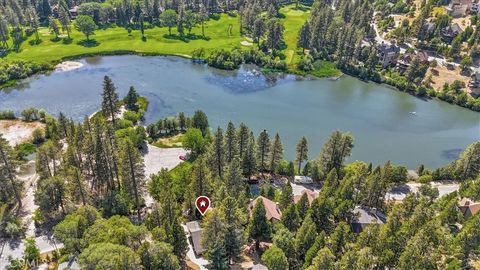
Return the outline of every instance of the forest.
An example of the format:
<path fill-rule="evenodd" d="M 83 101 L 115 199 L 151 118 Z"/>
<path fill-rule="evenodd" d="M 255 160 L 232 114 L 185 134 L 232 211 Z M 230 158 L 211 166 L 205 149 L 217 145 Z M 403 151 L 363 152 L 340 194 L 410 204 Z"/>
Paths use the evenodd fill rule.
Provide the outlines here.
<path fill-rule="evenodd" d="M 63 248 L 47 257 L 41 257 L 34 239 L 27 239 L 23 257 L 11 260 L 7 269 L 28 269 L 28 262 L 40 260 L 54 266 L 76 255 L 81 269 L 188 269 L 191 265 L 187 252 L 189 246 L 184 223 L 198 220 L 203 229 L 201 241 L 208 269 L 230 269 L 248 257 L 255 258 L 271 270 L 302 269 L 473 269 L 478 266 L 480 251 L 480 214 L 464 215 L 459 204 L 461 198 L 480 201 L 480 141 L 468 146 L 455 161 L 441 168 L 425 168 L 421 163 L 416 171 L 421 187 L 401 201 L 386 199 L 391 187 L 411 181 L 407 168 L 386 161 L 383 165 L 347 160 L 354 149 L 354 135 L 335 130 L 324 143 L 320 153 L 309 153 L 307 138 L 299 138 L 294 161 L 284 159 L 281 134 L 269 134 L 266 129 L 255 135 L 246 124 L 229 123 L 225 128 L 210 127 L 207 115 L 200 110 L 189 116 L 183 113 L 163 119 L 144 128 L 141 120 L 149 104 L 146 99 L 138 95 L 134 87 L 121 99 L 112 80 L 104 76 L 101 111 L 81 122 L 75 122 L 62 113 L 56 117 L 30 107 L 21 114 L 24 121 L 41 121 L 46 128 L 36 130 L 31 144 L 35 153 L 36 172 L 39 178 L 34 195 L 35 204 L 39 206 L 34 215 L 35 226 L 44 230 L 52 230 L 57 241 L 63 244 Z M 19 166 L 25 162 L 25 147 L 11 146 L 1 137 L 0 142 L 0 234 L 5 237 L 22 237 L 23 231 L 18 213 L 26 187 L 16 176 Z M 145 175 L 144 156 L 148 143 L 178 134 L 182 135 L 182 146 L 190 151 L 187 160 L 172 170 L 163 170 L 153 175 Z M 292 189 L 294 175 L 310 176 L 321 189 L 311 201 L 305 192 L 296 200 Z M 385 215 L 385 222 L 367 225 L 358 232 L 353 225 L 358 216 L 358 208 Z M 461 182 L 460 190 L 441 196 L 433 181 L 455 181 Z M 213 207 L 203 216 L 194 208 L 197 196 L 209 196 Z M 275 221 L 269 217 L 268 201 L 275 202 L 282 217 Z"/>

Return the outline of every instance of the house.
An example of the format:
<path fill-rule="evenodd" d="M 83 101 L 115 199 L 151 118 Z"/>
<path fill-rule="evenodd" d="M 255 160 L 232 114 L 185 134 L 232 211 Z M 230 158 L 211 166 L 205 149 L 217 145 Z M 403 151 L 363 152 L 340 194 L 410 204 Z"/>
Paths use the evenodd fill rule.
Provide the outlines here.
<path fill-rule="evenodd" d="M 294 198 L 294 202 L 296 205 L 303 195 L 304 194 L 306 194 L 309 202 L 311 204 L 315 198 L 316 199 L 319 195 L 319 193 L 308 189 L 304 190 L 303 190 L 301 195 L 295 195 Z"/>
<path fill-rule="evenodd" d="M 203 254 L 204 250 L 204 249 L 201 243 L 202 234 L 202 230 L 198 221 L 187 222 L 186 225 L 187 229 L 189 233 L 189 240 L 191 241 L 194 251 L 195 255 L 199 256 Z"/>
<path fill-rule="evenodd" d="M 428 59 L 428 55 L 425 51 L 421 51 L 417 53 L 406 53 L 401 56 L 397 61 L 396 68 L 400 73 L 402 73 L 409 67 L 411 63 L 414 59 L 418 59 L 421 65 L 426 65 L 429 63 Z"/>
<path fill-rule="evenodd" d="M 473 97 L 474 96 L 480 96 L 480 73 L 478 72 L 474 72 L 471 76 L 471 78 L 468 84 L 468 86 Z"/>
<path fill-rule="evenodd" d="M 313 184 L 313 179 L 311 177 L 305 176 L 298 176 L 298 175 L 294 177 L 294 183 L 299 184 Z"/>
<path fill-rule="evenodd" d="M 355 216 L 351 223 L 352 231 L 356 233 L 360 233 L 366 226 L 371 225 L 380 225 L 386 223 L 386 218 L 385 214 L 375 209 L 371 209 L 367 207 L 357 206 L 353 211 L 354 216 Z"/>
<path fill-rule="evenodd" d="M 452 0 L 448 6 L 446 8 L 448 15 L 452 16 L 453 17 L 461 17 L 465 16 L 470 12 L 472 5 L 472 0 Z"/>
<path fill-rule="evenodd" d="M 280 221 L 281 219 L 282 214 L 277 203 L 269 199 L 262 196 L 259 196 L 254 200 L 249 203 L 249 208 L 250 212 L 251 212 L 257 203 L 262 202 L 264 205 L 266 211 L 266 215 L 267 219 L 268 220 L 274 223 Z"/>
<path fill-rule="evenodd" d="M 466 219 L 480 212 L 480 202 L 475 202 L 467 198 L 462 198 L 459 203 L 459 206 L 460 210 Z"/>
<path fill-rule="evenodd" d="M 71 19 L 76 19 L 76 18 L 78 15 L 78 6 L 76 6 L 72 7 L 70 10 L 69 8 L 69 14 L 70 12 Z"/>
<path fill-rule="evenodd" d="M 260 264 L 256 264 L 254 265 L 250 268 L 247 269 L 249 270 L 268 270 L 268 268 L 264 265 Z"/>
<path fill-rule="evenodd" d="M 457 23 L 453 23 L 448 26 L 441 29 L 441 36 L 443 41 L 450 43 L 458 34 L 462 32 L 462 30 L 458 24 Z"/>
<path fill-rule="evenodd" d="M 387 67 L 393 64 L 395 61 L 400 51 L 400 48 L 394 44 L 389 44 L 382 42 L 382 43 L 378 48 L 378 54 L 379 64 L 381 64 L 383 68 Z"/>

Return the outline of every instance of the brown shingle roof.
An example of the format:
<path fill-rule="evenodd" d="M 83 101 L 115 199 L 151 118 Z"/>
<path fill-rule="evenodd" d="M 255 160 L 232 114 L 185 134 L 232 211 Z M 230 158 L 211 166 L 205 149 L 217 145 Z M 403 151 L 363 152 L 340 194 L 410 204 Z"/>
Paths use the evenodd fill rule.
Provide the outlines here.
<path fill-rule="evenodd" d="M 266 212 L 266 216 L 269 221 L 273 220 L 271 219 L 281 220 L 281 212 L 277 204 L 269 199 L 262 196 L 260 196 L 250 203 L 250 207 L 248 207 L 252 210 L 258 201 L 261 200 L 263 203 L 265 207 Z"/>
<path fill-rule="evenodd" d="M 316 199 L 319 195 L 319 193 L 308 189 L 305 190 L 301 192 L 303 193 L 300 195 L 295 195 L 294 198 L 294 203 L 297 204 L 300 200 L 304 193 L 308 194 L 307 195 L 308 200 L 310 204 L 312 203 L 314 199 Z"/>
<path fill-rule="evenodd" d="M 465 218 L 466 218 L 470 217 L 480 212 L 480 202 L 475 202 L 467 198 L 463 198 L 460 200 L 459 207 Z"/>

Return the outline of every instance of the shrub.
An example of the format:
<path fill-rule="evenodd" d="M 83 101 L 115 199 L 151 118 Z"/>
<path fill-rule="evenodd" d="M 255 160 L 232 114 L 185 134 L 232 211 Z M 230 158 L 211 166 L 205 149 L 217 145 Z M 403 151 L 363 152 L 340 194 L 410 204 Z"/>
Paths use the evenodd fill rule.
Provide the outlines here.
<path fill-rule="evenodd" d="M 39 129 L 35 129 L 32 134 L 32 141 L 34 144 L 38 144 L 42 143 L 45 139 L 45 133 L 43 129 L 37 128 Z"/>
<path fill-rule="evenodd" d="M 418 182 L 425 184 L 425 183 L 429 183 L 433 180 L 431 175 L 423 175 L 419 177 Z"/>
<path fill-rule="evenodd" d="M 9 120 L 16 119 L 15 113 L 13 111 L 9 110 L 4 110 L 6 111 L 0 111 L 0 120 Z"/>
<path fill-rule="evenodd" d="M 28 108 L 22 111 L 21 114 L 24 120 L 28 122 L 35 121 L 40 119 L 39 114 L 37 109 L 30 107 L 32 108 Z"/>
<path fill-rule="evenodd" d="M 128 128 L 132 128 L 133 126 L 133 125 L 132 121 L 125 119 L 117 119 L 115 123 L 116 126 L 114 127 L 118 130 L 126 129 Z"/>
<path fill-rule="evenodd" d="M 137 124 L 138 120 L 140 119 L 140 115 L 137 113 L 133 111 L 125 111 L 123 115 L 124 119 L 129 121 L 133 123 L 133 124 Z"/>

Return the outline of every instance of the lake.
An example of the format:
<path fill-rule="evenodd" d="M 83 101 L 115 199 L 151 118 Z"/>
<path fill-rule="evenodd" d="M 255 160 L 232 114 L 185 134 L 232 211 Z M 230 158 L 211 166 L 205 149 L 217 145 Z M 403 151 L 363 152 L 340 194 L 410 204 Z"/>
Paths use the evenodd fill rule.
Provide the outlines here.
<path fill-rule="evenodd" d="M 334 130 L 349 131 L 355 136 L 355 147 L 349 161 L 362 160 L 376 164 L 383 163 L 387 160 L 413 168 L 422 163 L 433 169 L 446 164 L 457 157 L 459 152 L 472 142 L 480 140 L 480 113 L 475 112 L 437 100 L 426 101 L 382 85 L 364 82 L 352 77 L 345 76 L 335 81 L 328 79 L 307 80 L 297 78 L 293 75 L 286 75 L 276 78 L 267 78 L 260 74 L 258 68 L 248 66 L 236 71 L 223 71 L 192 63 L 188 60 L 176 57 L 143 57 L 130 55 L 86 58 L 79 60 L 84 67 L 69 71 L 58 71 L 45 75 L 38 75 L 23 81 L 16 87 L 0 92 L 0 110 L 11 109 L 18 112 L 27 107 L 42 108 L 54 115 L 61 111 L 78 121 L 99 109 L 101 103 L 102 81 L 104 75 L 111 76 L 121 97 L 125 95 L 132 84 L 141 95 L 146 96 L 151 103 L 145 117 L 147 124 L 182 111 L 190 115 L 196 110 L 201 109 L 207 113 L 212 128 L 219 126 L 225 128 L 229 120 L 238 125 L 242 120 L 257 133 L 266 128 L 272 137 L 278 132 L 284 144 L 286 158 L 294 159 L 295 145 L 302 136 L 306 136 L 309 143 L 309 158 L 317 157 L 324 142 Z"/>

